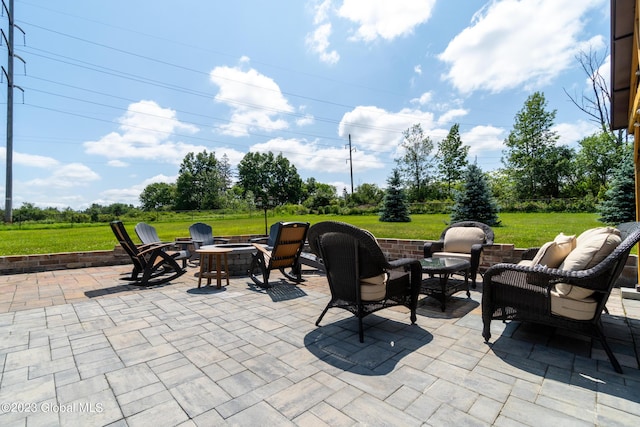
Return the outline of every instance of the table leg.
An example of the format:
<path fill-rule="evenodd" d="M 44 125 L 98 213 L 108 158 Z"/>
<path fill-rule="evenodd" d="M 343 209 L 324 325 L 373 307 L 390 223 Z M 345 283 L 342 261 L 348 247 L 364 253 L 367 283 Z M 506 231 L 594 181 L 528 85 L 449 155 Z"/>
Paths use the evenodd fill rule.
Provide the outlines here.
<path fill-rule="evenodd" d="M 465 270 L 465 282 L 467 297 L 470 298 L 470 293 L 469 282 L 468 277 L 469 279 L 469 269 Z"/>
<path fill-rule="evenodd" d="M 200 269 L 198 277 L 198 288 L 200 288 L 203 275 L 205 271 L 205 264 L 207 264 L 207 255 L 205 254 L 201 254 L 200 257 Z"/>
<path fill-rule="evenodd" d="M 229 273 L 228 262 L 227 253 L 225 253 L 223 254 L 224 258 L 224 263 L 226 279 L 226 285 L 229 286 Z"/>
<path fill-rule="evenodd" d="M 221 288 L 222 270 L 222 258 L 219 253 L 216 256 L 216 286 L 219 290 Z"/>
<path fill-rule="evenodd" d="M 442 273 L 440 277 L 440 282 L 442 291 L 441 294 L 441 309 L 444 313 L 446 306 L 447 290 L 447 286 L 449 275 L 448 273 Z"/>

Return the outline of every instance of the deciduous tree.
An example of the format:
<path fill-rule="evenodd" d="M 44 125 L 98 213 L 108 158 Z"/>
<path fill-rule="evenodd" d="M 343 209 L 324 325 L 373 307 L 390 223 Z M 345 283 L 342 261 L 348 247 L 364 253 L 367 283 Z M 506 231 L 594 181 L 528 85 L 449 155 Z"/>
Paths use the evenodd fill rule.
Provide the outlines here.
<path fill-rule="evenodd" d="M 147 211 L 154 211 L 169 208 L 174 204 L 176 184 L 171 184 L 159 182 L 160 183 L 153 183 L 146 186 L 139 197 L 142 210 Z"/>
<path fill-rule="evenodd" d="M 467 158 L 470 147 L 463 144 L 459 131 L 459 124 L 455 123 L 451 128 L 447 137 L 440 141 L 438 145 L 438 152 L 436 156 L 438 169 L 440 174 L 445 182 L 447 187 L 447 194 L 450 198 L 451 192 L 452 184 L 461 179 L 464 174 L 465 169 L 468 162 Z"/>
<path fill-rule="evenodd" d="M 176 185 L 176 191 L 175 208 L 182 210 L 207 209 L 217 209 L 221 207 L 221 194 L 225 191 L 224 182 L 220 175 L 219 164 L 214 152 L 209 153 L 205 150 L 199 154 L 188 153 L 183 160 L 179 170 L 179 175 Z"/>
<path fill-rule="evenodd" d="M 420 124 L 415 124 L 403 132 L 403 140 L 401 144 L 401 148 L 405 153 L 399 158 L 395 159 L 398 167 L 397 169 L 400 176 L 409 185 L 410 198 L 415 201 L 422 201 L 426 199 L 427 193 L 427 186 L 430 179 L 430 173 L 433 166 L 433 159 L 431 155 L 434 145 L 430 138 L 424 135 L 424 132 Z"/>
<path fill-rule="evenodd" d="M 547 102 L 542 92 L 536 92 L 527 98 L 522 109 L 517 113 L 512 131 L 504 141 L 505 147 L 503 161 L 507 172 L 514 183 L 520 198 L 528 198 L 551 197 L 547 183 L 552 180 L 547 175 L 554 174 L 556 170 L 549 170 L 556 167 L 548 160 L 558 156 L 555 145 L 559 137 L 557 133 L 552 129 L 557 111 L 547 111 Z"/>
<path fill-rule="evenodd" d="M 244 194 L 250 192 L 264 200 L 271 199 L 275 204 L 300 203 L 303 194 L 302 181 L 295 167 L 281 154 L 275 156 L 271 153 L 254 153 L 248 152 L 238 164 L 238 184 L 242 189 Z"/>

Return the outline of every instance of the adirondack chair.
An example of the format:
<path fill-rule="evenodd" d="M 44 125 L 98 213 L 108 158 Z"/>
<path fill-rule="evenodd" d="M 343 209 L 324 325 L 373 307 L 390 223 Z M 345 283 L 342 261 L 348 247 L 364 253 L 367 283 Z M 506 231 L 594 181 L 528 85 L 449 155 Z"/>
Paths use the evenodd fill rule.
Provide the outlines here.
<path fill-rule="evenodd" d="M 172 244 L 170 243 L 157 243 L 138 245 L 134 244 L 125 228 L 124 224 L 120 221 L 114 221 L 110 224 L 115 236 L 121 246 L 129 256 L 133 264 L 133 269 L 129 277 L 124 279 L 130 281 L 139 286 L 149 286 L 163 284 L 179 277 L 187 271 L 177 263 L 176 258 L 165 250 Z"/>

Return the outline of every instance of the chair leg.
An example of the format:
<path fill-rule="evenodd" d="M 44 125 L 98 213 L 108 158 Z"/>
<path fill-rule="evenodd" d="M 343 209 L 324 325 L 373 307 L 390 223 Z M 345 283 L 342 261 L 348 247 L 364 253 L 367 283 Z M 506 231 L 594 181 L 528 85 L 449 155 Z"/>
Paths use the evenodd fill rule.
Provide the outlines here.
<path fill-rule="evenodd" d="M 253 282 L 257 285 L 263 288 L 268 288 L 270 287 L 268 283 L 269 276 L 269 272 L 265 266 L 264 259 L 261 252 L 256 253 L 258 254 L 254 254 L 250 265 L 248 273 Z M 260 269 L 260 273 L 263 278 L 262 283 L 258 278 L 256 274 L 256 270 L 258 268 Z"/>
<path fill-rule="evenodd" d="M 363 322 L 363 318 L 364 316 L 362 304 L 359 304 L 358 309 L 358 315 L 357 313 L 359 328 L 359 339 L 360 343 L 363 343 L 364 341 Z"/>
<path fill-rule="evenodd" d="M 623 372 L 621 367 L 617 359 L 608 344 L 600 326 L 601 325 L 597 325 L 596 328 L 599 338 L 604 349 L 613 367 L 616 372 L 622 374 Z"/>
<path fill-rule="evenodd" d="M 327 312 L 331 305 L 331 301 L 325 308 L 322 312 L 321 314 L 317 320 L 315 324 L 316 326 L 320 326 L 319 325 L 322 319 Z"/>

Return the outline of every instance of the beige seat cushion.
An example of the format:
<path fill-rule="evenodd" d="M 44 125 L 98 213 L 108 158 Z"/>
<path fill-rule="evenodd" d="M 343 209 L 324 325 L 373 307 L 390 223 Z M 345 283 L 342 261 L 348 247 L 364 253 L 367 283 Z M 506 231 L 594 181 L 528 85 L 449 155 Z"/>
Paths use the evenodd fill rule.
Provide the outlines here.
<path fill-rule="evenodd" d="M 558 268 L 569 254 L 576 246 L 577 238 L 573 235 L 567 235 L 560 233 L 553 241 L 545 243 L 538 251 L 532 260 L 532 265 L 539 264 L 551 268 Z"/>
<path fill-rule="evenodd" d="M 485 233 L 481 228 L 475 227 L 453 227 L 446 231 L 444 239 L 444 252 L 466 253 L 470 253 L 472 245 L 477 244 L 483 244 L 485 240 Z"/>
<path fill-rule="evenodd" d="M 552 314 L 576 320 L 592 320 L 596 313 L 597 302 L 594 298 L 588 297 L 581 299 L 574 299 L 563 296 L 553 289 L 551 292 L 551 310 Z"/>
<path fill-rule="evenodd" d="M 362 301 L 378 301 L 384 299 L 386 294 L 386 286 L 388 278 L 387 272 L 382 274 L 375 276 L 367 278 L 362 278 L 360 281 L 360 292 Z"/>
<path fill-rule="evenodd" d="M 565 259 L 559 268 L 570 271 L 585 270 L 593 267 L 606 258 L 621 242 L 620 231 L 612 227 L 599 227 L 583 232 L 577 239 L 577 246 Z M 592 290 L 582 288 L 563 283 L 558 283 L 556 287 L 557 292 L 563 296 L 578 300 L 586 298 L 593 294 Z"/>

